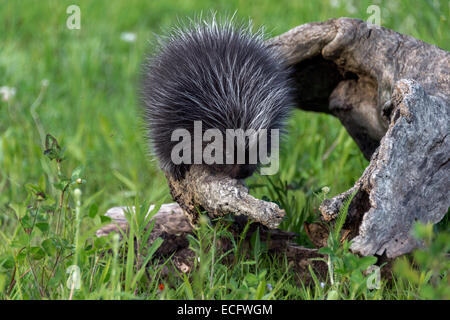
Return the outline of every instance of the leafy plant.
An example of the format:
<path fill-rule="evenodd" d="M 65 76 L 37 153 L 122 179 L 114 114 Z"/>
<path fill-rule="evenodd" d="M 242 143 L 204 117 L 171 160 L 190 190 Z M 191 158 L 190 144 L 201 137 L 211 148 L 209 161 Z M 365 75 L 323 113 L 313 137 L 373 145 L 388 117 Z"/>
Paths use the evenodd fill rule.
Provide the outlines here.
<path fill-rule="evenodd" d="M 420 299 L 437 299 L 450 300 L 450 278 L 449 274 L 450 266 L 450 236 L 449 232 L 443 232 L 435 233 L 433 224 L 424 224 L 417 222 L 414 226 L 414 234 L 417 239 L 422 242 L 425 248 L 416 250 L 412 254 L 412 259 L 411 263 L 407 257 L 403 257 L 397 260 L 394 266 L 394 271 L 398 278 L 395 285 L 400 288 L 410 284 L 415 288 L 413 298 Z"/>
<path fill-rule="evenodd" d="M 339 213 L 333 226 L 330 227 L 330 232 L 327 241 L 327 246 L 319 249 L 319 253 L 327 255 L 327 259 L 317 258 L 327 263 L 329 284 L 326 296 L 327 299 L 343 299 L 374 298 L 375 294 L 369 289 L 367 285 L 371 279 L 371 274 L 367 274 L 366 270 L 377 262 L 377 258 L 372 256 L 361 257 L 355 254 L 350 251 L 351 242 L 346 239 L 341 239 L 341 232 L 345 222 L 350 204 L 356 192 L 355 192 L 347 198 Z M 312 272 L 314 281 L 316 286 L 326 287 L 326 283 L 320 284 L 312 270 L 309 271 Z"/>

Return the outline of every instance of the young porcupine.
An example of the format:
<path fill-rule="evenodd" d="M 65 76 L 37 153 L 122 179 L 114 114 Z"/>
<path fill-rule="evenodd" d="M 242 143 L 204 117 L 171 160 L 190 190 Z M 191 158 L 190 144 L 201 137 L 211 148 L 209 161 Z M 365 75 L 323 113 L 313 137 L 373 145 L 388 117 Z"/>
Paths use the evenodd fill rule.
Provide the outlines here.
<path fill-rule="evenodd" d="M 175 129 L 185 129 L 192 134 L 194 130 L 194 121 L 202 121 L 202 130 L 217 129 L 225 135 L 226 129 L 267 129 L 268 137 L 268 148 L 270 153 L 270 129 L 282 129 L 290 109 L 292 93 L 288 69 L 283 57 L 265 44 L 262 32 L 252 33 L 249 26 L 236 26 L 230 21 L 220 23 L 213 19 L 209 22 L 197 23 L 192 22 L 189 27 L 178 29 L 161 42 L 157 53 L 148 58 L 145 67 L 142 92 L 145 109 L 145 119 L 154 151 L 162 169 L 177 178 L 182 177 L 190 164 L 174 164 L 171 158 L 171 152 L 178 141 L 171 141 L 172 133 Z M 212 164 L 208 167 L 224 173 L 234 178 L 244 178 L 250 176 L 256 169 L 258 165 L 249 163 L 248 145 L 246 145 L 245 164 Z"/>

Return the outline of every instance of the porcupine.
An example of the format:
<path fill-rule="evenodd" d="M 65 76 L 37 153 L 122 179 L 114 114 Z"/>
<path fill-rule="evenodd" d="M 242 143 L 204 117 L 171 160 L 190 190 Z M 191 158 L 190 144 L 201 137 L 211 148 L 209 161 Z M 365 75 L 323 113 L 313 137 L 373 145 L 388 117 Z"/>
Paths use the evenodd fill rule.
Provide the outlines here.
<path fill-rule="evenodd" d="M 147 59 L 145 64 L 142 85 L 145 124 L 156 156 L 162 169 L 177 179 L 182 178 L 190 164 L 174 164 L 171 158 L 171 150 L 179 141 L 171 141 L 173 129 L 184 129 L 193 134 L 194 121 L 202 121 L 203 132 L 208 129 L 217 129 L 225 135 L 226 129 L 268 129 L 268 148 L 270 153 L 270 129 L 283 129 L 292 104 L 292 95 L 290 71 L 282 56 L 264 43 L 264 35 L 262 31 L 252 32 L 249 24 L 236 24 L 229 20 L 221 23 L 213 19 L 207 22 L 192 22 L 186 27 L 180 27 L 166 37 L 161 39 L 157 51 Z M 241 179 L 252 175 L 260 163 L 249 163 L 248 145 L 246 145 L 245 164 L 202 164 L 214 170 L 223 172 L 230 177 Z"/>

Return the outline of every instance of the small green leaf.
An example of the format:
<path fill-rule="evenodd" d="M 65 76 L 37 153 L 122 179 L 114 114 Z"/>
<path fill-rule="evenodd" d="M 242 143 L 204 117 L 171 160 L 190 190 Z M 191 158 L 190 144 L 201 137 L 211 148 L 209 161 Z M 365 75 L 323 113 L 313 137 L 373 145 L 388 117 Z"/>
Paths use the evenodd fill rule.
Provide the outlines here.
<path fill-rule="evenodd" d="M 16 257 L 16 261 L 19 263 L 25 260 L 25 259 L 27 255 L 27 250 L 26 248 L 22 248 L 24 249 L 20 251 L 19 252 Z"/>
<path fill-rule="evenodd" d="M 258 300 L 263 298 L 261 297 L 263 297 L 266 285 L 266 283 L 263 279 L 258 285 L 258 286 L 255 292 L 254 299 Z"/>
<path fill-rule="evenodd" d="M 97 237 L 96 239 L 95 237 L 94 244 L 95 248 L 99 249 L 103 248 L 108 244 L 106 240 L 106 237 Z"/>
<path fill-rule="evenodd" d="M 352 282 L 356 284 L 360 284 L 365 280 L 362 274 L 359 270 L 353 270 L 350 277 Z"/>
<path fill-rule="evenodd" d="M 365 270 L 370 266 L 376 263 L 377 262 L 377 258 L 372 256 L 367 256 L 359 258 L 358 262 L 358 266 L 359 270 Z"/>
<path fill-rule="evenodd" d="M 97 216 L 98 210 L 98 205 L 94 203 L 90 206 L 88 216 L 91 218 L 95 218 L 96 214 Z"/>
<path fill-rule="evenodd" d="M 248 273 L 245 277 L 245 279 L 250 286 L 254 286 L 258 285 L 259 281 L 259 280 L 256 275 L 252 274 L 253 273 Z"/>
<path fill-rule="evenodd" d="M 0 258 L 0 267 L 4 268 L 5 269 L 13 269 L 15 265 L 14 261 L 14 257 L 10 255 L 6 255 L 8 256 L 2 256 L 4 257 Z"/>
<path fill-rule="evenodd" d="M 42 190 L 46 190 L 46 180 L 44 175 L 41 175 L 41 176 L 38 182 L 39 188 Z"/>
<path fill-rule="evenodd" d="M 63 161 L 62 156 L 63 152 L 60 147 L 57 140 L 52 135 L 48 134 L 47 134 L 45 142 L 45 148 L 44 155 L 46 155 L 50 160 Z"/>
<path fill-rule="evenodd" d="M 53 240 L 54 239 L 46 239 L 41 243 L 41 247 L 43 248 L 45 252 L 48 256 L 52 256 L 56 254 L 56 250 L 57 250 L 55 243 Z"/>
<path fill-rule="evenodd" d="M 21 223 L 23 227 L 23 228 L 28 229 L 33 227 L 33 218 L 29 216 L 31 215 L 27 215 L 25 216 L 21 219 Z"/>
<path fill-rule="evenodd" d="M 46 233 L 49 229 L 49 224 L 45 222 L 38 222 L 40 223 L 36 223 L 35 226 L 44 233 Z"/>
<path fill-rule="evenodd" d="M 55 188 L 61 191 L 63 191 L 67 186 L 70 182 L 70 180 L 66 179 L 61 179 L 60 181 L 53 184 Z"/>
<path fill-rule="evenodd" d="M 33 246 L 35 247 L 31 247 L 29 251 L 29 254 L 31 254 L 31 258 L 34 260 L 39 260 L 45 257 L 45 253 L 42 249 L 41 247 Z"/>
<path fill-rule="evenodd" d="M 19 219 L 26 215 L 27 210 L 27 206 L 21 203 L 12 203 L 8 206 L 13 209 L 16 215 Z"/>
<path fill-rule="evenodd" d="M 80 178 L 83 168 L 84 167 L 80 166 L 78 167 L 72 171 L 71 179 L 69 179 L 73 182 L 77 180 L 79 178 Z"/>
<path fill-rule="evenodd" d="M 111 222 L 111 218 L 107 216 L 103 215 L 101 217 L 100 215 L 101 223 Z"/>

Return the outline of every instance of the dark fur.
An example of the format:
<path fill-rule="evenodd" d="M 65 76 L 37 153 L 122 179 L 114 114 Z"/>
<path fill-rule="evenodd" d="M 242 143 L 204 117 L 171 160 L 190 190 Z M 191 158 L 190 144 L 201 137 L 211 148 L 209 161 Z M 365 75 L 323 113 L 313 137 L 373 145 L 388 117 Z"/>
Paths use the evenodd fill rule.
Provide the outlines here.
<path fill-rule="evenodd" d="M 176 30 L 173 34 L 162 41 L 158 51 L 147 60 L 142 90 L 145 107 L 145 116 L 154 152 L 159 160 L 162 169 L 177 177 L 182 176 L 188 165 L 174 165 L 171 160 L 171 149 L 179 142 L 171 140 L 172 130 L 183 127 L 192 133 L 194 120 L 203 120 L 203 131 L 214 127 L 225 133 L 225 129 L 282 129 L 290 109 L 292 92 L 289 77 L 289 72 L 281 56 L 265 45 L 262 33 L 252 33 L 248 27 L 234 26 L 231 22 L 219 23 L 214 20 L 208 23 L 192 23 L 189 27 Z M 243 178 L 252 174 L 258 166 L 248 165 L 216 165 L 211 167 L 224 171 L 229 175 L 236 178 Z"/>

